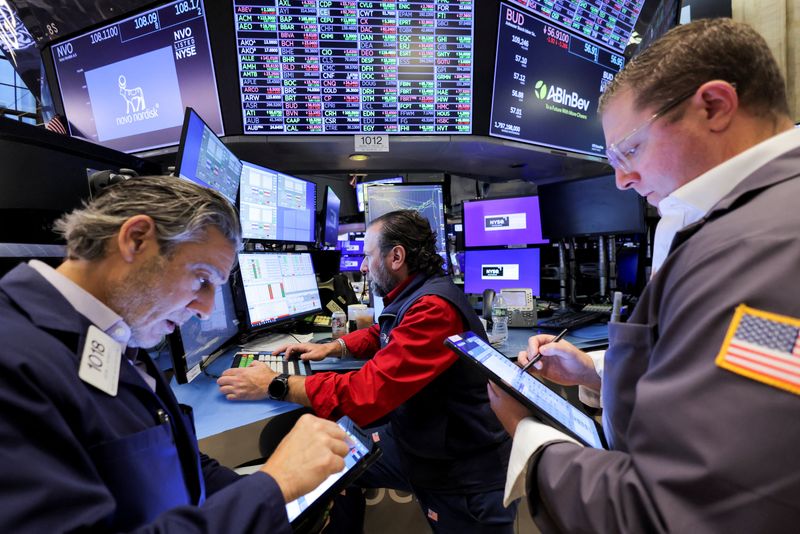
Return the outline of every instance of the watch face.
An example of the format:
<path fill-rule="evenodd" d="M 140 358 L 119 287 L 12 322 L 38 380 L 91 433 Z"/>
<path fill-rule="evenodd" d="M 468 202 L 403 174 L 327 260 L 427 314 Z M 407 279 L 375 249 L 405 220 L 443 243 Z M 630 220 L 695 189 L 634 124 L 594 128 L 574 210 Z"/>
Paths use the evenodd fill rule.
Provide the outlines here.
<path fill-rule="evenodd" d="M 268 394 L 271 399 L 276 400 L 282 400 L 288 395 L 288 375 L 282 374 L 272 380 L 268 387 Z"/>

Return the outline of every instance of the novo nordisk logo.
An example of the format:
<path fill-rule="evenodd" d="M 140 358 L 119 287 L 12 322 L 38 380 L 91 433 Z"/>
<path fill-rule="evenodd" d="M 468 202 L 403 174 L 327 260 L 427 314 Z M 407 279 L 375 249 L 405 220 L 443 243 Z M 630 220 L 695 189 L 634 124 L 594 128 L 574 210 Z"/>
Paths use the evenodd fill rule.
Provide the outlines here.
<path fill-rule="evenodd" d="M 118 83 L 119 93 L 126 105 L 126 114 L 115 118 L 117 125 L 119 126 L 145 120 L 157 118 L 159 114 L 159 103 L 149 108 L 146 107 L 144 91 L 140 86 L 129 88 L 127 84 L 127 79 L 123 74 L 118 77 Z"/>
<path fill-rule="evenodd" d="M 549 100 L 555 103 L 582 110 L 587 112 L 590 102 L 589 100 L 581 98 L 577 92 L 569 92 L 565 89 L 552 85 L 548 86 L 544 81 L 540 80 L 535 83 L 534 92 L 538 100 Z"/>
<path fill-rule="evenodd" d="M 483 277 L 503 277 L 503 266 L 483 266 L 482 271 L 483 269 Z"/>

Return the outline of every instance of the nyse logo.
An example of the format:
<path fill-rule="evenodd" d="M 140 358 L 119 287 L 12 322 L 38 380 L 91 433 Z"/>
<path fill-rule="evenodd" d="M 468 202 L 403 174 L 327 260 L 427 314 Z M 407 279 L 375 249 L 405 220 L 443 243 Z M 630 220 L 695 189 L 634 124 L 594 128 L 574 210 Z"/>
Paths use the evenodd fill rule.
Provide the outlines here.
<path fill-rule="evenodd" d="M 488 266 L 484 265 L 482 268 L 482 278 L 503 278 L 503 266 Z"/>
<path fill-rule="evenodd" d="M 487 216 L 485 219 L 485 229 L 497 229 L 508 228 L 510 224 L 509 217 L 507 216 Z"/>

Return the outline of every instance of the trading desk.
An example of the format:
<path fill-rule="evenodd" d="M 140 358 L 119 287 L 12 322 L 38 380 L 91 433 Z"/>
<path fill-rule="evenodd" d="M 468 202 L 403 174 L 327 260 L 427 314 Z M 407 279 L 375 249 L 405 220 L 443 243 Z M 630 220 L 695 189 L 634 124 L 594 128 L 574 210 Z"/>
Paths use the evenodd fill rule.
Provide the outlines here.
<path fill-rule="evenodd" d="M 171 386 L 179 402 L 192 406 L 198 440 L 202 451 L 227 466 L 234 467 L 259 457 L 258 443 L 261 431 L 269 418 L 299 408 L 297 404 L 267 399 L 255 401 L 228 401 L 219 391 L 215 378 L 231 365 L 233 356 L 242 347 L 233 347 L 216 359 L 207 369 L 188 384 L 177 384 L 173 378 Z M 566 339 L 584 350 L 604 348 L 607 343 L 607 325 L 593 325 L 577 329 L 567 335 Z M 528 337 L 544 332 L 535 328 L 510 328 L 507 342 L 500 350 L 510 358 L 515 359 L 520 351 L 526 349 Z M 319 362 L 311 362 L 314 372 L 351 369 L 364 363 L 350 359 L 327 358 Z M 256 347 L 248 345 L 248 350 L 266 350 L 284 343 L 298 341 L 295 337 L 274 335 L 268 337 L 263 344 Z M 301 341 L 313 340 L 310 336 L 298 336 Z M 326 334 L 314 334 L 313 339 L 323 339 Z"/>
<path fill-rule="evenodd" d="M 259 457 L 258 439 L 266 420 L 277 415 L 299 408 L 298 404 L 267 399 L 255 401 L 229 401 L 219 391 L 215 379 L 231 366 L 233 357 L 242 347 L 234 346 L 214 360 L 205 371 L 188 384 L 176 384 L 174 377 L 170 385 L 179 402 L 192 406 L 194 413 L 195 427 L 201 450 L 231 468 Z M 247 350 L 269 350 L 287 342 L 308 341 L 325 338 L 325 333 L 302 336 L 271 335 L 264 339 L 264 343 L 254 346 L 248 343 Z M 363 363 L 349 359 L 327 358 L 319 362 L 311 362 L 312 371 L 326 371 L 353 368 Z"/>

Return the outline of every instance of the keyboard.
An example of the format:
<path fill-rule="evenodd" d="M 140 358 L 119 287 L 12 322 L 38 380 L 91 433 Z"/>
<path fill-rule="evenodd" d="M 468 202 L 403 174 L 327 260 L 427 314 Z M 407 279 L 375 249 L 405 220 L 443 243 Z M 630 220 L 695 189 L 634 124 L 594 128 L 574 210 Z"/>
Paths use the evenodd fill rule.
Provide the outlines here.
<path fill-rule="evenodd" d="M 562 329 L 566 328 L 570 330 L 595 323 L 607 322 L 608 318 L 608 314 L 600 311 L 568 311 L 559 313 L 545 319 L 540 319 L 537 323 L 537 327 L 542 328 Z"/>
<path fill-rule="evenodd" d="M 296 375 L 307 376 L 311 375 L 311 368 L 308 361 L 296 360 L 286 361 L 283 355 L 275 355 L 269 351 L 244 351 L 235 353 L 231 368 L 241 368 L 248 367 L 253 361 L 260 361 L 265 363 L 274 371 L 280 373 L 285 373 L 291 375 Z"/>

